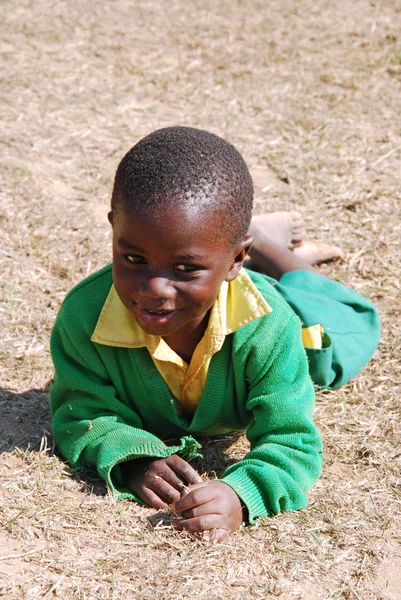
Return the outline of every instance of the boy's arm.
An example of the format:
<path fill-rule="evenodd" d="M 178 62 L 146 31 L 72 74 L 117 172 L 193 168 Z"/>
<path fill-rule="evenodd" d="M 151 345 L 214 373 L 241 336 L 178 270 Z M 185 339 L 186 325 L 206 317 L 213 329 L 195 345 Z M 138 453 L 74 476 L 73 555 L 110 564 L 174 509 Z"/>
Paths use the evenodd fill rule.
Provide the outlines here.
<path fill-rule="evenodd" d="M 143 501 L 130 490 L 124 482 L 120 465 L 126 461 L 142 457 L 167 458 L 178 452 L 183 457 L 190 458 L 195 455 L 199 444 L 189 437 L 183 438 L 180 446 L 167 446 L 160 439 L 143 429 L 143 425 L 140 417 L 131 406 L 122 402 L 117 398 L 115 389 L 108 377 L 106 369 L 91 341 L 85 338 L 73 341 L 63 322 L 61 312 L 52 331 L 51 348 L 55 369 L 54 382 L 51 387 L 50 402 L 53 419 L 53 436 L 63 455 L 74 468 L 87 464 L 96 467 L 99 474 L 106 481 L 117 498 L 133 497 L 139 502 Z"/>
<path fill-rule="evenodd" d="M 247 407 L 255 418 L 246 432 L 251 445 L 251 451 L 239 462 L 228 468 L 220 480 L 232 487 L 247 508 L 250 523 L 254 523 L 256 518 L 304 507 L 307 503 L 306 493 L 320 474 L 322 458 L 321 438 L 313 423 L 313 411 L 315 396 L 313 385 L 309 375 L 307 361 L 301 341 L 300 322 L 296 316 L 292 316 L 274 347 L 271 360 L 263 361 L 261 350 L 262 344 L 255 343 L 246 370 L 246 377 L 251 381 L 247 403 Z"/>
<path fill-rule="evenodd" d="M 172 507 L 182 518 L 176 522 L 177 528 L 195 532 L 212 530 L 214 540 L 221 540 L 239 527 L 242 518 L 254 523 L 256 518 L 304 507 L 307 503 L 306 493 L 320 473 L 322 454 L 320 437 L 313 424 L 312 417 L 315 396 L 312 382 L 309 376 L 305 353 L 301 343 L 300 324 L 298 317 L 292 316 L 269 356 L 264 355 L 263 337 L 267 333 L 262 328 L 260 340 L 257 332 L 253 339 L 253 349 L 249 355 L 245 376 L 251 383 L 246 407 L 253 412 L 254 419 L 246 434 L 251 443 L 251 450 L 243 460 L 228 468 L 219 481 L 213 481 L 190 487 L 190 493 L 174 503 Z M 244 512 L 238 499 L 246 506 Z"/>

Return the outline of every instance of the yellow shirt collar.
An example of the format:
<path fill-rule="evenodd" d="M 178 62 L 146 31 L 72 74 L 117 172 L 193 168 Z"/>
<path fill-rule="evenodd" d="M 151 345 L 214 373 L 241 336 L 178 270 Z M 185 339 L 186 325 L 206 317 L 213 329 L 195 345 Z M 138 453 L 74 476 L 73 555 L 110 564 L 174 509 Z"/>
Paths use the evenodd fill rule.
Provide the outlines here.
<path fill-rule="evenodd" d="M 241 269 L 237 277 L 229 283 L 223 282 L 216 300 L 212 308 L 208 326 L 205 335 L 210 336 L 225 336 L 234 332 L 243 326 L 272 311 L 270 306 L 256 287 L 245 270 Z M 92 341 L 103 345 L 131 348 L 138 348 L 147 346 L 145 337 L 159 337 L 146 334 L 122 303 L 113 285 L 112 285 L 91 338 Z"/>

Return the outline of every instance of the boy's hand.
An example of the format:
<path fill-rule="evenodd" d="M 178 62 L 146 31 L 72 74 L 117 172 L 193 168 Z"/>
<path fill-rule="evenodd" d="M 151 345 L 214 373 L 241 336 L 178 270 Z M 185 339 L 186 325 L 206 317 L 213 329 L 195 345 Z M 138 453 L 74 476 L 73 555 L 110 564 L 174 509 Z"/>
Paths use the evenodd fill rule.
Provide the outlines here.
<path fill-rule="evenodd" d="M 168 508 L 170 504 L 179 499 L 181 490 L 183 490 L 187 484 L 196 484 L 202 481 L 197 472 L 182 458 L 175 454 L 165 459 L 159 459 L 149 458 L 132 460 L 122 464 L 122 469 L 124 478 L 129 488 L 149 506 L 153 508 Z"/>
<path fill-rule="evenodd" d="M 191 491 L 173 504 L 172 509 L 176 514 L 180 514 L 183 518 L 175 522 L 175 528 L 193 533 L 209 532 L 207 538 L 213 542 L 223 540 L 240 527 L 243 517 L 241 502 L 234 490 L 224 483 L 219 481 L 211 481 L 191 486 Z"/>

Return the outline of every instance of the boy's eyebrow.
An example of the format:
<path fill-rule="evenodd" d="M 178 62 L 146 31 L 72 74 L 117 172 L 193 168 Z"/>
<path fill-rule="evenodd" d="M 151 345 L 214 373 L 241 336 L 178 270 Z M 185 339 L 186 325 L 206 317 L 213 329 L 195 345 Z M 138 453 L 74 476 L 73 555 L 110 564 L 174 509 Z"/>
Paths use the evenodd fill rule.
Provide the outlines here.
<path fill-rule="evenodd" d="M 193 261 L 202 260 L 206 258 L 206 255 L 195 253 L 183 253 L 185 254 L 174 255 L 173 259 L 177 260 L 186 261 L 186 260 Z M 127 242 L 120 238 L 117 243 L 126 247 L 139 253 L 143 253 L 142 249 L 134 245 Z"/>
<path fill-rule="evenodd" d="M 134 245 L 127 242 L 121 238 L 120 237 L 117 241 L 117 244 L 120 245 L 124 246 L 133 250 L 140 252 L 142 252 L 142 249 Z"/>
<path fill-rule="evenodd" d="M 184 253 L 186 254 L 175 255 L 174 258 L 178 260 L 183 260 L 183 261 L 187 260 L 191 260 L 195 261 L 198 260 L 202 260 L 206 258 L 206 256 L 204 255 L 199 254 L 195 253 Z"/>

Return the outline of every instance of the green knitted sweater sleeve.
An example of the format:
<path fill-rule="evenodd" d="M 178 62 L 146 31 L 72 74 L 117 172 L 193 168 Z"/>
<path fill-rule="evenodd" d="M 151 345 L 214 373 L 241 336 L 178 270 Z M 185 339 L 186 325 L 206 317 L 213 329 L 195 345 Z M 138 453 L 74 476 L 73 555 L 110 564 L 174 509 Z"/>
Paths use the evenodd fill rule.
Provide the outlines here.
<path fill-rule="evenodd" d="M 136 497 L 124 485 L 119 464 L 125 461 L 146 456 L 165 458 L 175 453 L 187 458 L 195 457 L 200 446 L 192 437 L 182 437 L 180 446 L 168 446 L 154 435 L 143 429 L 141 419 L 131 406 L 120 401 L 94 345 L 84 335 L 73 342 L 74 331 L 72 327 L 68 332 L 63 322 L 63 309 L 57 319 L 51 336 L 51 349 L 55 370 L 54 380 L 50 392 L 50 404 L 53 417 L 52 427 L 54 439 L 63 455 L 73 467 L 79 467 L 85 464 L 94 466 L 100 475 L 108 484 L 117 499 L 132 498 L 141 503 L 141 499 Z"/>
<path fill-rule="evenodd" d="M 232 487 L 248 509 L 250 523 L 254 523 L 255 519 L 284 511 L 299 509 L 307 505 L 306 493 L 321 473 L 322 452 L 321 439 L 313 423 L 314 389 L 308 371 L 307 359 L 301 341 L 299 320 L 294 314 L 283 329 L 268 360 L 263 357 L 263 344 L 258 344 L 256 339 L 249 357 L 245 377 L 250 380 L 247 408 L 253 413 L 253 420 L 246 433 L 251 445 L 251 451 L 239 462 L 229 467 L 223 474 L 221 480 Z"/>

